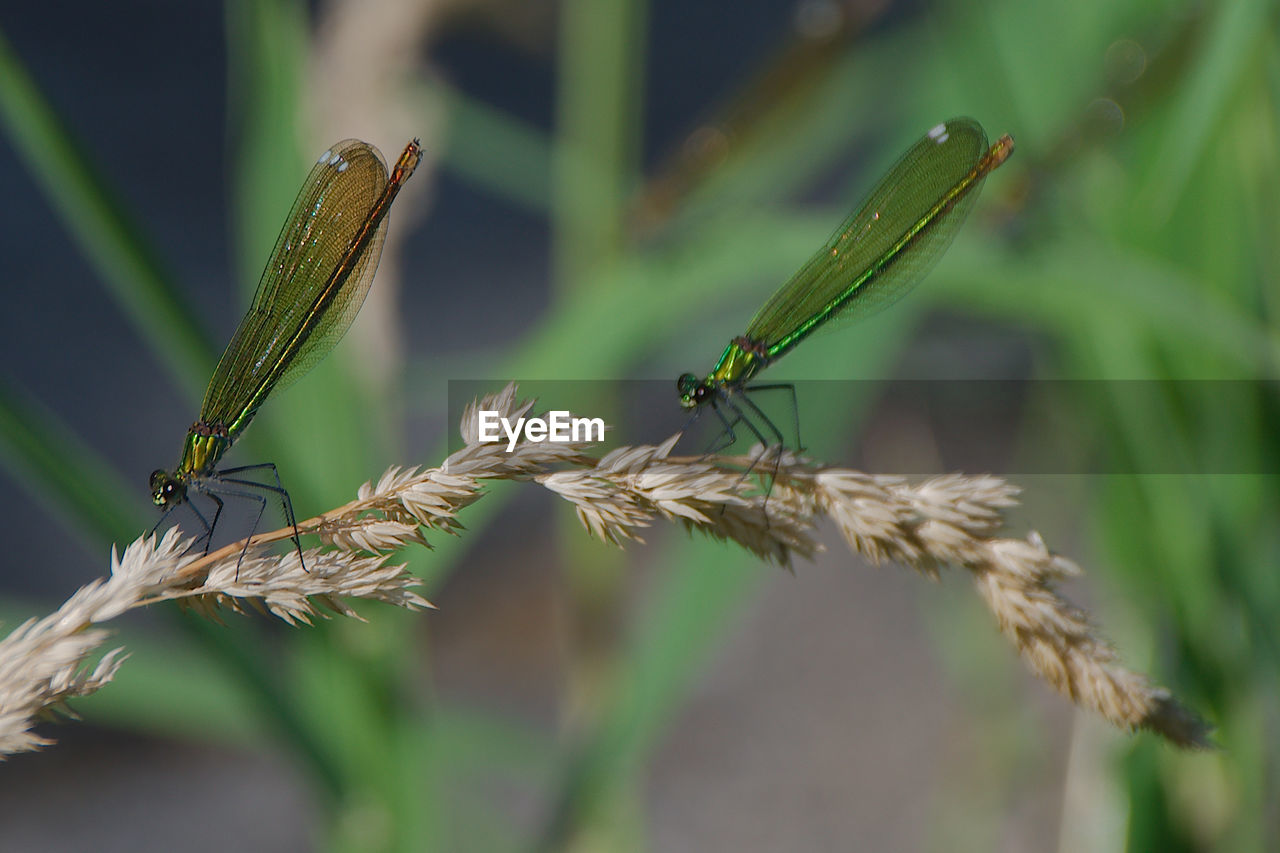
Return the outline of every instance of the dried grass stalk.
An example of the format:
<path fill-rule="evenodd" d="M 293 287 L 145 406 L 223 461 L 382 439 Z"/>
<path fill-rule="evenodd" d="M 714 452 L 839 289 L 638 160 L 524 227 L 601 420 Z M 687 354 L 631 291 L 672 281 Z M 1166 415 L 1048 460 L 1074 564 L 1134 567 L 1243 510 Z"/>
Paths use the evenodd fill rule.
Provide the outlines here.
<path fill-rule="evenodd" d="M 88 584 L 50 617 L 25 623 L 0 642 L 0 755 L 39 748 L 49 742 L 30 731 L 35 721 L 109 682 L 123 659 L 117 648 L 89 667 L 86 662 L 107 637 L 100 624 L 134 607 L 174 598 L 212 617 L 220 607 L 260 609 L 293 624 L 308 622 L 325 611 L 359 618 L 347 600 L 371 599 L 415 610 L 432 605 L 411 590 L 417 581 L 400 566 L 385 564 L 385 555 L 411 542 L 426 544 L 429 532 L 459 534 L 458 512 L 483 496 L 484 479 L 533 480 L 570 502 L 588 533 L 609 543 L 641 541 L 641 530 L 661 519 L 733 543 L 788 568 L 793 555 L 810 557 L 820 550 L 815 524 L 823 515 L 832 520 L 852 550 L 875 562 L 896 561 L 934 578 L 945 565 L 970 571 L 1000 627 L 1038 675 L 1070 699 L 1127 730 L 1146 728 L 1183 747 L 1209 747 L 1208 725 L 1143 676 L 1123 668 L 1084 614 L 1056 592 L 1056 580 L 1080 573 L 1076 564 L 1049 551 L 1034 531 L 1025 539 L 997 538 L 1005 510 L 1016 503 L 1017 488 L 995 477 L 949 475 L 913 485 L 900 478 L 822 467 L 788 453 L 759 450 L 749 457 L 672 457 L 677 435 L 660 445 L 620 448 L 598 459 L 585 455 L 583 445 L 520 442 L 510 454 L 502 444 L 478 444 L 477 412 L 485 408 L 515 419 L 531 411 L 532 401 L 517 402 L 514 384 L 468 408 L 460 427 L 465 446 L 437 468 L 391 468 L 378 482 L 362 485 L 355 501 L 298 524 L 299 532 L 317 534 L 326 547 L 306 550 L 304 569 L 295 550 L 272 557 L 264 547 L 293 536 L 289 527 L 197 557 L 186 553 L 190 542 L 173 529 L 160 540 L 142 537 L 112 559 L 111 577 Z"/>

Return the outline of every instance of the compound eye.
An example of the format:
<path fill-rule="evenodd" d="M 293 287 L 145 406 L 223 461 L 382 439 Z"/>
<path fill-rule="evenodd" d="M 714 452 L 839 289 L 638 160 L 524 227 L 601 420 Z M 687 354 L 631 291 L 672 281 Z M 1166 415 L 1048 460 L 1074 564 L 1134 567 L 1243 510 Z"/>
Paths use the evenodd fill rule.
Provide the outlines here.
<path fill-rule="evenodd" d="M 684 373 L 677 379 L 676 383 L 677 389 L 681 395 L 686 396 L 692 393 L 696 393 L 698 386 L 697 378 L 692 373 Z"/>
<path fill-rule="evenodd" d="M 149 480 L 150 487 L 153 492 L 159 489 L 164 481 L 166 473 L 163 469 L 157 469 L 151 473 Z"/>

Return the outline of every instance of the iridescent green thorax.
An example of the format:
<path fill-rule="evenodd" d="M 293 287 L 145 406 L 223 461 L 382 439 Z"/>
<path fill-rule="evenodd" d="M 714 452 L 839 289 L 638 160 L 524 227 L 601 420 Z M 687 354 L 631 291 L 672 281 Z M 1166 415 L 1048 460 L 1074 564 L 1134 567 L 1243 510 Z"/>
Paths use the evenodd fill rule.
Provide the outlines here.
<path fill-rule="evenodd" d="M 189 429 L 183 447 L 183 454 L 175 473 L 185 480 L 200 477 L 212 472 L 221 458 L 230 447 L 233 441 L 226 427 L 219 424 L 209 424 L 202 422 L 196 422 Z"/>
<path fill-rule="evenodd" d="M 751 380 L 757 373 L 767 367 L 771 360 L 764 346 L 744 336 L 738 336 L 728 345 L 711 373 L 707 378 L 708 382 L 717 385 L 740 385 Z"/>

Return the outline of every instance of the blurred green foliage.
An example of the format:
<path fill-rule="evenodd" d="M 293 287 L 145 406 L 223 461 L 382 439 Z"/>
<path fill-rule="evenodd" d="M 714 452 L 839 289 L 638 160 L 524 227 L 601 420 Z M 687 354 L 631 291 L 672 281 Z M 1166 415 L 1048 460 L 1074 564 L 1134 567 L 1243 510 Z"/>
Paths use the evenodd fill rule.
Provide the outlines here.
<path fill-rule="evenodd" d="M 1101 379 L 1273 379 L 1280 354 L 1280 131 L 1279 15 L 1273 2 L 953 3 L 786 48 L 719 113 L 728 153 L 713 161 L 675 161 L 657 182 L 639 168 L 647 15 L 643 0 L 565 0 L 560 6 L 556 131 L 550 137 L 455 90 L 440 91 L 450 124 L 443 168 L 546 216 L 553 226 L 554 303 L 519 343 L 484 354 L 498 375 L 609 379 L 644 366 L 668 376 L 709 361 L 724 342 L 701 325 L 726 305 L 741 305 L 741 321 L 846 212 L 844 206 L 805 212 L 793 199 L 861 148 L 872 162 L 840 196 L 850 200 L 921 131 L 956 113 L 1017 138 L 1016 156 L 990 180 L 975 215 L 925 288 L 865 332 L 814 340 L 770 376 L 841 379 L 884 376 L 911 341 L 912 323 L 936 306 L 1018 329 L 1035 342 L 1038 376 Z M 284 679 L 254 661 L 252 628 L 239 621 L 233 633 L 190 625 L 191 647 L 179 652 L 125 636 L 134 655 L 111 687 L 83 704 L 86 714 L 149 732 L 244 741 L 268 735 L 293 747 L 335 816 L 324 835 L 332 849 L 475 849 L 582 846 L 644 847 L 638 780 L 660 734 L 735 610 L 750 598 L 764 571 L 729 548 L 671 537 L 654 544 L 662 571 L 642 619 L 602 649 L 581 650 L 564 691 L 591 698 L 567 744 L 527 724 L 422 693 L 421 616 L 373 611 L 371 622 L 288 632 Z M 1090 574 L 1131 664 L 1149 671 L 1218 724 L 1221 753 L 1183 756 L 1145 736 L 1115 740 L 1111 772 L 1131 849 L 1275 849 L 1280 843 L 1280 631 L 1280 481 L 1273 475 L 1133 475 L 1090 478 L 1085 491 L 1101 567 Z M 0 119 L 110 292 L 195 400 L 216 352 L 120 204 L 0 41 Z M 227 8 L 241 266 L 251 287 L 279 223 L 270 212 L 287 207 L 302 153 L 293 150 L 309 31 L 301 3 L 233 0 Z M 287 463 L 294 491 L 336 502 L 381 459 L 366 424 L 401 412 L 394 401 L 371 399 L 337 366 L 295 397 L 271 403 L 294 411 L 275 424 L 324 420 L 328 433 L 286 446 L 265 419 L 253 437 L 263 457 Z M 1226 471 L 1274 470 L 1280 404 L 1262 391 L 1230 410 L 1186 410 L 1171 383 L 1165 406 L 1138 409 L 1116 398 L 1098 449 L 1136 469 L 1212 441 Z M 0 394 L 0 460 L 42 488 L 69 525 L 100 544 L 130 538 L 117 501 L 85 497 L 120 492 L 110 465 L 58 436 L 71 430 L 9 391 Z M 621 557 L 575 546 L 582 533 L 565 528 L 563 554 L 572 602 L 581 622 L 624 621 Z M 548 792 L 548 820 L 532 836 L 460 790 L 484 767 Z M 467 536 L 410 559 L 436 589 L 496 517 L 508 489 L 467 511 Z M 868 401 L 806 401 L 806 421 L 854 434 Z M 950 661 L 963 681 L 998 683 L 1011 656 Z M 1017 790 L 1018 749 L 999 750 L 984 784 Z M 338 431 L 356 449 L 331 466 L 308 465 Z M 999 741 L 1003 717 L 991 714 L 984 738 Z M 953 618 L 946 629 L 991 631 Z M 980 850 L 992 837 L 958 832 Z"/>

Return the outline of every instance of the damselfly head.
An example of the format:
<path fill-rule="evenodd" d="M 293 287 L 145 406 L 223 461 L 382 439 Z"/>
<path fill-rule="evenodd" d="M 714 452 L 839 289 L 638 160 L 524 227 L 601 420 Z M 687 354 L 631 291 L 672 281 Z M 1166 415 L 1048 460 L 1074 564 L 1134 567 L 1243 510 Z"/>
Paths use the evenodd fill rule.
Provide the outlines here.
<path fill-rule="evenodd" d="M 684 373 L 678 378 L 676 383 L 680 398 L 680 405 L 686 409 L 694 409 L 703 403 L 714 390 L 707 382 L 698 379 L 694 374 Z"/>
<path fill-rule="evenodd" d="M 162 469 L 156 469 L 150 476 L 150 485 L 153 502 L 156 506 L 163 508 L 181 503 L 186 500 L 186 494 L 187 488 L 184 480 Z"/>

